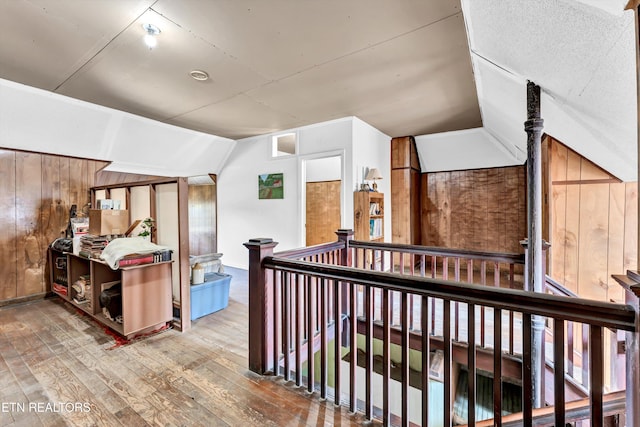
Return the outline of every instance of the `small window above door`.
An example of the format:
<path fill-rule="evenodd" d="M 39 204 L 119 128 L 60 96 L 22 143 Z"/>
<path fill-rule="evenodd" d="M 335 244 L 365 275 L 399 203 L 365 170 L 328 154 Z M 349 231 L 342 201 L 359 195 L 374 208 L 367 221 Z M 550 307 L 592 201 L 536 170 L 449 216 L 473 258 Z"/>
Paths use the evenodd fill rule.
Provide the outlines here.
<path fill-rule="evenodd" d="M 272 156 L 273 158 L 286 156 L 297 155 L 297 137 L 296 133 L 287 133 L 273 136 L 272 141 Z"/>

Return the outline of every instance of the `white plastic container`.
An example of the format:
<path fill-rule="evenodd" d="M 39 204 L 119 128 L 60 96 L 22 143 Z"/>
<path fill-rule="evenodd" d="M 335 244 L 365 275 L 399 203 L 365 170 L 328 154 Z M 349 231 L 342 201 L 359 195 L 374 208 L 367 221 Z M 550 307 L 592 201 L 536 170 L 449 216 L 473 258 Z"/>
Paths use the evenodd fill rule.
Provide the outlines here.
<path fill-rule="evenodd" d="M 196 263 L 192 268 L 192 283 L 193 285 L 202 284 L 204 281 L 204 268 L 198 263 Z"/>

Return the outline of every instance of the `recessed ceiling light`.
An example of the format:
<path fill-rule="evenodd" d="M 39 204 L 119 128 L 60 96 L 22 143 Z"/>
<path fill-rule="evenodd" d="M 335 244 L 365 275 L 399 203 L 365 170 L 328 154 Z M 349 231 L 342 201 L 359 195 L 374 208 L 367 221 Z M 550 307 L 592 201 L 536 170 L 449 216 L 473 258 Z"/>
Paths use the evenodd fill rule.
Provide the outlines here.
<path fill-rule="evenodd" d="M 209 76 L 207 72 L 200 70 L 193 70 L 188 74 L 194 79 L 200 81 L 205 81 L 209 79 Z"/>
<path fill-rule="evenodd" d="M 157 44 L 156 36 L 161 32 L 159 28 L 154 25 L 149 23 L 141 24 L 146 33 L 144 37 L 144 42 L 150 49 L 154 48 Z"/>

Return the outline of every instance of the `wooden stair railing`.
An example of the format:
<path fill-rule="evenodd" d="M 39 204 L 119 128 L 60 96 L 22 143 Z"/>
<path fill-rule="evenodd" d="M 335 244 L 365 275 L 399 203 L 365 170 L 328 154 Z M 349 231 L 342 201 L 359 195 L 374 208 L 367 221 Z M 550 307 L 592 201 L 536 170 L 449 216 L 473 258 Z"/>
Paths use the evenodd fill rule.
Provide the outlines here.
<path fill-rule="evenodd" d="M 637 311 L 628 305 L 605 303 L 554 295 L 535 294 L 521 290 L 454 282 L 437 278 L 413 276 L 405 273 L 418 270 L 427 271 L 427 255 L 410 258 L 395 255 L 400 271 L 391 273 L 347 267 L 350 258 L 362 261 L 354 248 L 359 245 L 344 233 L 331 265 L 322 263 L 321 248 L 287 252 L 286 256 L 308 257 L 312 262 L 273 256 L 274 243 L 266 238 L 247 243 L 250 250 L 250 368 L 255 372 L 280 375 L 288 380 L 294 378 L 298 386 L 305 385 L 310 392 L 319 391 L 322 398 L 332 398 L 336 404 L 347 404 L 351 411 L 362 411 L 369 419 L 377 412 L 385 423 L 398 418 L 402 425 L 416 424 L 429 425 L 429 411 L 425 404 L 420 408 L 409 408 L 409 363 L 401 363 L 403 369 L 399 392 L 390 393 L 391 344 L 399 343 L 399 360 L 408 362 L 411 350 L 419 347 L 423 366 L 429 366 L 434 335 L 441 335 L 444 370 L 444 425 L 452 424 L 452 369 L 457 341 L 466 342 L 467 363 L 471 379 L 478 368 L 478 356 L 482 350 L 493 352 L 493 374 L 502 380 L 504 359 L 503 350 L 501 333 L 487 334 L 491 344 L 485 349 L 478 349 L 479 338 L 476 329 L 478 315 L 492 317 L 494 330 L 502 331 L 504 313 L 512 314 L 522 328 L 510 327 L 510 331 L 521 330 L 522 359 L 526 362 L 531 358 L 531 318 L 537 316 L 553 319 L 555 354 L 563 354 L 566 322 L 588 325 L 589 377 L 591 410 L 589 416 L 593 426 L 602 425 L 605 412 L 603 384 L 603 328 L 621 329 L 637 336 Z M 530 426 L 535 415 L 531 402 L 532 379 L 529 362 L 522 365 L 523 407 L 523 423 Z M 360 336 L 367 359 L 363 370 L 352 363 L 343 369 L 341 360 L 344 352 L 355 351 Z M 555 400 L 561 402 L 565 378 L 565 356 L 556 361 L 553 381 Z M 381 337 L 384 370 L 379 385 L 372 371 L 374 352 L 374 337 Z M 497 425 L 501 425 L 501 381 L 494 381 L 494 412 Z M 556 405 L 553 410 L 556 426 L 573 416 L 567 405 Z M 469 383 L 469 425 L 475 422 L 475 385 L 473 379 Z M 434 306 L 441 312 L 439 334 L 435 334 L 433 325 Z M 467 332 L 456 339 L 457 324 L 465 321 Z M 429 387 L 422 386 L 421 402 L 429 402 Z M 390 402 L 399 397 L 401 408 L 390 412 Z M 453 260 L 453 278 L 461 274 L 456 265 L 466 264 Z M 303 368 L 300 353 L 307 349 L 307 365 Z M 428 369 L 421 369 L 423 385 L 428 381 Z M 453 315 L 458 305 L 467 318 Z M 410 419 L 410 409 L 419 411 L 418 419 Z M 255 336 L 263 338 L 259 346 L 251 342 Z M 504 277 L 514 277 L 515 264 Z M 315 349 L 319 349 L 319 363 L 314 362 Z M 396 319 L 391 319 L 392 307 L 397 307 Z M 394 254 L 388 254 L 385 261 L 394 261 Z M 483 272 L 471 271 L 482 280 Z M 442 267 L 440 277 L 451 269 Z M 320 345 L 305 345 L 311 339 Z M 381 402 L 374 402 L 374 396 L 382 396 Z M 252 291 L 263 298 L 251 298 Z M 385 254 L 377 258 L 382 265 Z M 491 265 L 491 260 L 477 265 Z M 331 341 L 328 336 L 334 335 L 338 339 Z"/>

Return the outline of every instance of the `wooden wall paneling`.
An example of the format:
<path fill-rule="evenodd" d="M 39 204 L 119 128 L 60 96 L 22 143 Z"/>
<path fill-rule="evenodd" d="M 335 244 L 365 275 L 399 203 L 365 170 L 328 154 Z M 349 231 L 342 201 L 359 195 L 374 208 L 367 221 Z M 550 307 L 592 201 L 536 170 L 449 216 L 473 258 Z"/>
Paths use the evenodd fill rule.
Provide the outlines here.
<path fill-rule="evenodd" d="M 89 190 L 88 179 L 88 164 L 86 160 L 75 158 L 69 158 L 69 172 L 70 176 L 69 189 L 69 207 L 75 203 L 77 206 L 79 212 L 83 207 L 90 199 L 88 195 Z"/>
<path fill-rule="evenodd" d="M 636 270 L 638 266 L 638 182 L 625 184 L 626 199 L 625 208 L 625 228 L 624 251 L 624 259 L 623 272 L 615 272 L 619 274 L 626 273 L 627 270 Z"/>
<path fill-rule="evenodd" d="M 579 219 L 580 223 L 579 244 L 578 292 L 580 296 L 606 302 L 608 280 L 607 273 L 609 230 L 608 224 L 609 214 L 609 184 L 591 184 L 580 186 L 580 210 Z"/>
<path fill-rule="evenodd" d="M 431 232 L 430 227 L 430 216 L 432 213 L 429 207 L 430 203 L 429 199 L 430 195 L 429 191 L 429 174 L 425 173 L 420 175 L 421 183 L 421 203 L 420 201 L 421 209 L 420 214 L 421 228 L 420 226 L 421 235 L 420 244 L 424 246 L 428 246 L 430 241 L 429 236 Z"/>
<path fill-rule="evenodd" d="M 17 253 L 16 249 L 17 243 L 16 198 L 16 153 L 12 151 L 0 149 L 0 182 L 3 182 L 0 186 L 0 224 L 2 224 L 2 233 L 0 233 L 0 273 L 0 300 L 4 300 L 17 297 Z"/>
<path fill-rule="evenodd" d="M 42 233 L 41 219 L 42 167 L 42 155 L 28 152 L 17 152 L 16 157 L 16 200 L 17 240 L 16 250 L 17 256 L 17 280 L 18 286 L 17 297 L 27 296 L 45 292 L 44 279 L 44 258 L 41 250 L 42 244 L 46 245 Z"/>
<path fill-rule="evenodd" d="M 449 180 L 450 172 L 443 172 L 435 175 L 434 198 L 434 203 L 436 210 L 436 214 L 435 221 L 433 225 L 434 237 L 433 245 L 438 246 L 447 246 L 447 244 L 451 238 L 451 225 L 450 221 L 451 217 L 451 206 L 447 189 L 447 183 Z"/>
<path fill-rule="evenodd" d="M 215 219 L 216 221 L 215 189 L 215 185 L 188 185 L 189 199 L 188 203 L 189 219 L 189 242 L 191 255 L 200 255 L 216 252 L 216 236 Z"/>
<path fill-rule="evenodd" d="M 582 181 L 593 180 L 602 180 L 615 179 L 609 174 L 605 171 L 587 159 L 581 156 L 581 171 L 580 178 Z"/>
<path fill-rule="evenodd" d="M 526 210 L 522 205 L 522 198 L 521 193 L 525 193 L 524 183 L 521 179 L 519 172 L 525 168 L 520 167 L 512 167 L 504 169 L 504 192 L 505 192 L 503 209 L 505 214 L 505 221 L 504 232 L 505 236 L 504 243 L 504 251 L 512 253 L 522 253 L 523 251 L 520 241 L 526 237 L 526 231 L 523 231 L 523 217 L 526 216 Z"/>
<path fill-rule="evenodd" d="M 410 232 L 411 244 L 421 244 L 422 229 L 421 212 L 422 208 L 421 199 L 422 195 L 421 186 L 422 181 L 421 178 L 421 173 L 415 169 L 411 169 L 410 172 L 411 188 L 415 189 L 411 193 L 410 206 L 409 204 L 411 218 L 410 219 Z M 417 154 L 411 157 L 417 157 Z"/>
<path fill-rule="evenodd" d="M 391 188 L 392 210 L 392 243 L 410 244 L 411 232 L 410 214 L 411 194 L 410 187 L 411 183 L 410 174 L 410 169 L 405 168 L 401 169 L 391 169 Z"/>
<path fill-rule="evenodd" d="M 42 207 L 42 212 L 41 222 L 46 243 L 51 242 L 59 237 L 63 237 L 68 223 L 68 212 L 66 212 L 61 193 L 60 174 L 61 173 L 60 162 L 61 158 L 57 156 L 42 155 L 42 195 L 41 199 Z"/>
<path fill-rule="evenodd" d="M 468 211 L 467 209 L 470 202 L 470 183 L 466 176 L 468 172 L 464 171 L 453 171 L 449 173 L 447 186 L 448 192 L 445 202 L 449 202 L 449 212 L 447 220 L 449 233 L 449 239 L 445 245 L 454 248 L 467 248 L 473 238 L 473 228 L 466 226 L 461 227 L 460 224 L 468 223 L 469 218 L 464 216 Z"/>
<path fill-rule="evenodd" d="M 567 190 L 567 184 L 553 184 L 554 181 L 567 181 L 567 148 L 563 145 L 553 141 L 550 147 L 550 166 L 549 171 L 552 184 L 551 188 L 549 212 L 551 226 L 550 235 L 550 264 L 548 270 L 548 274 L 561 283 L 565 283 L 565 250 L 566 228 Z"/>
<path fill-rule="evenodd" d="M 487 250 L 488 220 L 488 170 L 477 170 L 472 172 L 474 189 L 472 194 L 471 203 L 468 209 L 465 213 L 466 216 L 471 218 L 471 224 L 473 232 L 473 239 L 471 243 L 474 248 L 481 250 Z"/>
<path fill-rule="evenodd" d="M 507 244 L 506 227 L 506 214 L 510 207 L 505 203 L 508 199 L 504 181 L 504 168 L 487 169 L 487 224 L 486 249 L 490 251 L 503 251 Z"/>
<path fill-rule="evenodd" d="M 625 274 L 624 265 L 624 248 L 625 226 L 626 184 L 622 183 L 616 184 L 609 184 L 609 191 L 608 246 L 607 279 L 607 297 L 606 301 L 615 301 L 620 303 L 624 303 L 624 294 L 623 289 L 611 276 L 614 274 Z"/>
<path fill-rule="evenodd" d="M 567 185 L 566 191 L 565 232 L 564 248 L 565 252 L 564 267 L 564 286 L 573 291 L 578 292 L 579 247 L 578 245 L 580 232 L 580 199 L 581 185 Z M 568 149 L 567 154 L 567 181 L 580 181 L 580 165 L 581 161 L 578 155 Z"/>

